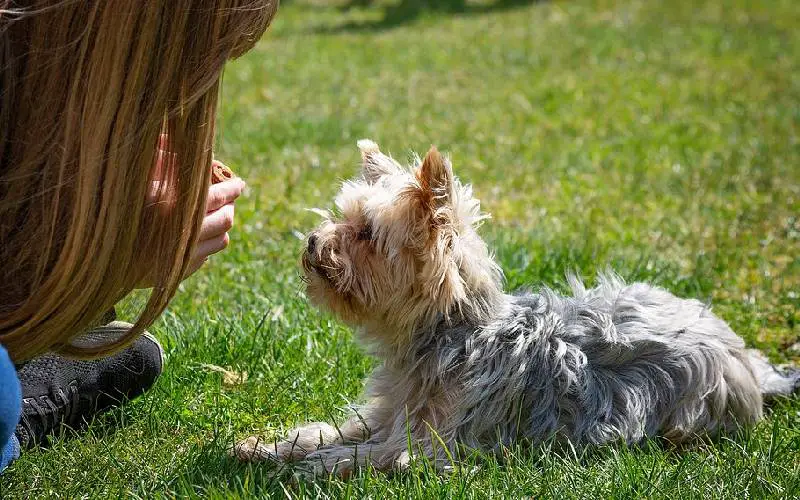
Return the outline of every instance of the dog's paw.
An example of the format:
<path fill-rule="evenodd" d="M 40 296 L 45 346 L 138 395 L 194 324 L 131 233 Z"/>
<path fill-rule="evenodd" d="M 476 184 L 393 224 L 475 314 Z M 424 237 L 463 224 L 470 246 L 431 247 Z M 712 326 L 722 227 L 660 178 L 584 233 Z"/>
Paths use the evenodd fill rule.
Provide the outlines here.
<path fill-rule="evenodd" d="M 355 471 L 357 463 L 358 456 L 354 449 L 347 447 L 333 447 L 331 448 L 323 448 L 307 455 L 302 462 L 299 462 L 295 468 L 295 475 L 307 480 L 330 477 L 337 477 L 343 479 L 349 479 Z"/>
<path fill-rule="evenodd" d="M 318 461 L 310 461 L 304 460 L 295 463 L 291 466 L 292 474 L 292 478 L 295 483 L 305 482 L 308 483 L 327 479 L 331 477 L 337 477 L 324 464 Z"/>
<path fill-rule="evenodd" d="M 258 462 L 271 461 L 275 462 L 280 461 L 280 457 L 275 451 L 275 445 L 270 446 L 264 440 L 257 436 L 251 436 L 235 444 L 230 451 L 231 455 L 243 462 Z"/>
<path fill-rule="evenodd" d="M 322 422 L 312 422 L 289 432 L 285 440 L 277 442 L 264 440 L 256 436 L 252 436 L 237 443 L 231 451 L 232 455 L 245 462 L 260 462 L 268 460 L 282 462 L 288 462 L 300 460 L 320 447 L 332 444 L 339 439 L 339 432 L 332 426 Z"/>

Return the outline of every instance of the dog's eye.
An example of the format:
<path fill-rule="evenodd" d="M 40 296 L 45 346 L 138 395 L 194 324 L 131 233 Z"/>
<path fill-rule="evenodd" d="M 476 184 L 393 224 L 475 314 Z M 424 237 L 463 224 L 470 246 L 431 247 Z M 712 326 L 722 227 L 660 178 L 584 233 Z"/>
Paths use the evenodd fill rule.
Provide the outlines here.
<path fill-rule="evenodd" d="M 372 230 L 370 226 L 365 226 L 365 227 L 361 229 L 357 235 L 357 239 L 361 241 L 371 241 L 373 238 Z"/>

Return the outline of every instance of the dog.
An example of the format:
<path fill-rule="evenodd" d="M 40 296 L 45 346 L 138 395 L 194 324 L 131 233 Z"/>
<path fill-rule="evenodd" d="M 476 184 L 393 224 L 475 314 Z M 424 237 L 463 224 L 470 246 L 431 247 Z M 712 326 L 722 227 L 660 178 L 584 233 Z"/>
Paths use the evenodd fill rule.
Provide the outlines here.
<path fill-rule="evenodd" d="M 517 442 L 539 443 L 551 439 L 580 447 L 610 443 L 635 444 L 652 437 L 678 444 L 751 425 L 762 418 L 765 399 L 793 393 L 800 385 L 800 371 L 779 372 L 760 352 L 746 348 L 743 340 L 701 301 L 678 298 L 665 290 L 645 283 L 626 284 L 614 273 L 600 274 L 596 287 L 588 289 L 576 277 L 568 277 L 573 296 L 561 296 L 546 287 L 535 293 L 507 294 L 503 288 L 503 273 L 476 229 L 485 218 L 471 188 L 454 177 L 450 162 L 434 148 L 406 169 L 370 141 L 358 141 L 363 163 L 361 176 L 344 184 L 335 201 L 338 214 L 326 213 L 324 222 L 309 235 L 302 261 L 309 299 L 354 327 L 360 339 L 382 363 L 368 379 L 366 403 L 339 427 L 316 421 L 290 432 L 284 441 L 269 443 L 254 436 L 236 444 L 233 453 L 243 461 L 298 461 L 313 474 L 334 474 L 345 478 L 365 465 L 384 472 L 402 469 L 422 455 L 443 470 L 462 449 L 496 452 Z"/>

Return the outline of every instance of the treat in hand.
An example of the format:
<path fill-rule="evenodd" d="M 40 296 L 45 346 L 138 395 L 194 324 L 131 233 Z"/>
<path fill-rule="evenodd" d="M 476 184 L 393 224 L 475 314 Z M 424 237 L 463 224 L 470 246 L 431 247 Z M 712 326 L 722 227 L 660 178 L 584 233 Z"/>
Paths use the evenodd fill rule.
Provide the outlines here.
<path fill-rule="evenodd" d="M 212 164 L 212 174 L 211 178 L 212 184 L 216 184 L 224 181 L 232 179 L 236 177 L 232 170 L 225 165 L 218 161 L 214 161 Z"/>

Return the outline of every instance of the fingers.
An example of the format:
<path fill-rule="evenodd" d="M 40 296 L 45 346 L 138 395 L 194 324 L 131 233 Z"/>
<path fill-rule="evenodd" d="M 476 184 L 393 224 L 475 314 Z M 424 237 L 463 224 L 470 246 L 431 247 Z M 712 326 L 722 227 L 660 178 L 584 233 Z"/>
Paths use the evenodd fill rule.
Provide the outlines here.
<path fill-rule="evenodd" d="M 245 187 L 245 183 L 239 177 L 234 179 L 211 185 L 209 189 L 206 206 L 206 211 L 211 212 L 231 203 L 237 199 L 242 193 Z"/>
<path fill-rule="evenodd" d="M 231 230 L 234 222 L 234 204 L 230 203 L 206 215 L 203 220 L 198 240 L 201 242 L 221 235 Z"/>
<path fill-rule="evenodd" d="M 224 233 L 211 239 L 200 242 L 196 250 L 195 255 L 204 259 L 227 248 L 230 242 L 230 239 L 228 233 Z"/>
<path fill-rule="evenodd" d="M 190 264 L 184 277 L 184 279 L 199 270 L 207 260 L 209 256 L 224 250 L 230 243 L 229 235 L 226 233 L 223 234 L 211 239 L 201 241 L 196 248 Z"/>
<path fill-rule="evenodd" d="M 203 221 L 199 237 L 199 241 L 194 253 L 190 264 L 184 278 L 194 273 L 205 263 L 209 256 L 225 249 L 228 245 L 230 241 L 228 231 L 232 228 L 234 219 L 234 205 L 230 203 L 206 215 Z"/>

